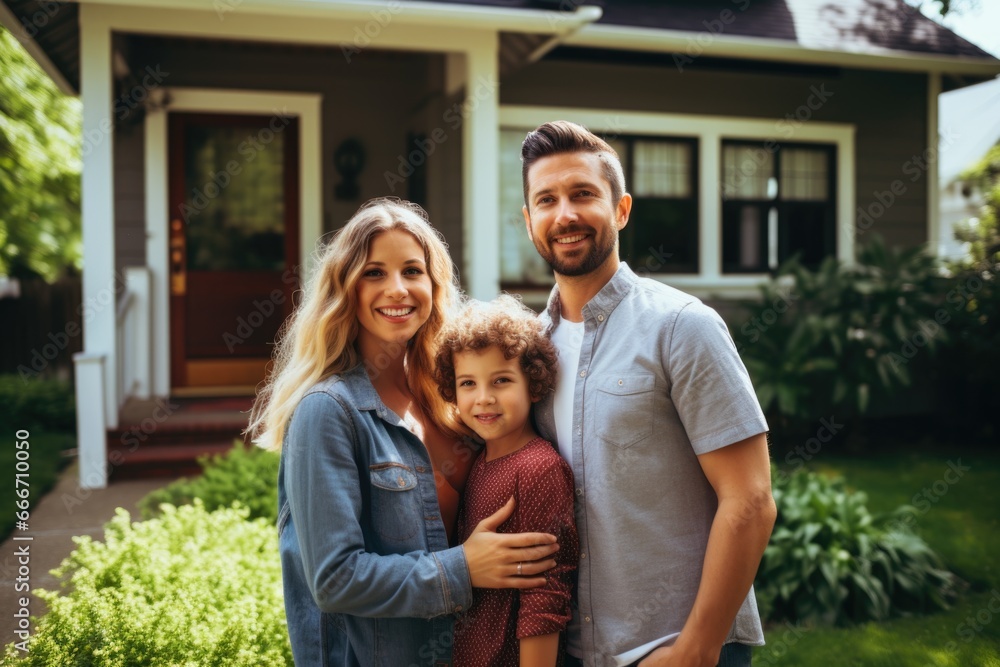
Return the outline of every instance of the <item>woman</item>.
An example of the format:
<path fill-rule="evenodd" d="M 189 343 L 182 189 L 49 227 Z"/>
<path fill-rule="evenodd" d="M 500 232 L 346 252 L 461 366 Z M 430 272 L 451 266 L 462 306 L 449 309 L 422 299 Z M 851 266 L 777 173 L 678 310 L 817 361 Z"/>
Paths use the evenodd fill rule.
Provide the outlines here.
<path fill-rule="evenodd" d="M 470 606 L 473 588 L 529 588 L 546 583 L 541 573 L 554 566 L 555 537 L 543 533 L 505 535 L 492 532 L 509 516 L 513 503 L 483 522 L 462 546 L 448 547 L 461 489 L 473 457 L 447 419 L 448 412 L 431 379 L 432 343 L 456 296 L 451 260 L 439 234 L 430 227 L 422 208 L 396 200 L 380 199 L 365 204 L 327 246 L 278 347 L 273 377 L 256 402 L 249 429 L 263 446 L 282 447 L 278 524 L 287 620 L 295 662 L 300 665 L 449 665 L 452 641 L 452 615 Z"/>

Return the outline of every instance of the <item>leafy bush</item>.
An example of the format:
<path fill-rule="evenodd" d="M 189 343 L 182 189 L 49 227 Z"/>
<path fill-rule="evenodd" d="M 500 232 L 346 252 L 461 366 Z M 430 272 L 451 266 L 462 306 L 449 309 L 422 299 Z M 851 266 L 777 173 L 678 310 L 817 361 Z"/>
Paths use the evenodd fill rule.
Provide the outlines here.
<path fill-rule="evenodd" d="M 209 513 L 198 500 L 193 506 L 165 507 L 161 518 L 134 524 L 123 509 L 105 528 L 104 543 L 85 537 L 74 538 L 78 546 L 54 573 L 61 578 L 64 592 L 36 591 L 50 609 L 38 622 L 27 654 L 19 654 L 12 644 L 7 646 L 6 664 L 31 666 L 72 665 L 83 667 L 131 667 L 137 665 L 207 665 L 248 666 L 293 664 L 285 622 L 276 531 L 265 520 L 248 521 L 245 508 L 228 508 Z"/>
<path fill-rule="evenodd" d="M 761 287 L 761 299 L 742 304 L 749 314 L 733 334 L 753 381 L 763 409 L 768 413 L 776 430 L 804 431 L 820 416 L 833 414 L 844 421 L 870 412 L 873 401 L 886 401 L 897 388 L 909 385 L 914 374 L 911 359 L 924 347 L 934 351 L 947 336 L 946 330 L 933 321 L 943 295 L 937 262 L 920 249 L 890 250 L 877 237 L 858 251 L 858 265 L 847 267 L 830 258 L 814 273 L 793 260 L 782 267 L 777 277 Z M 922 354 L 914 361 L 918 364 L 930 363 L 930 355 Z"/>
<path fill-rule="evenodd" d="M 75 396 L 72 386 L 67 382 L 37 379 L 23 380 L 18 375 L 0 375 L 0 403 L 3 407 L 3 411 L 0 415 L 0 426 L 6 429 L 29 429 L 43 427 L 50 432 L 76 432 Z"/>
<path fill-rule="evenodd" d="M 239 440 L 227 454 L 198 458 L 203 470 L 202 476 L 191 479 L 181 479 L 165 487 L 152 492 L 140 501 L 139 506 L 143 519 L 155 516 L 161 503 L 179 505 L 192 503 L 196 499 L 201 499 L 207 508 L 212 509 L 230 506 L 235 501 L 248 508 L 251 518 L 262 517 L 274 523 L 277 517 L 277 478 L 279 462 L 278 453 L 252 446 L 248 448 Z"/>
<path fill-rule="evenodd" d="M 840 625 L 947 608 L 955 594 L 956 578 L 945 569 L 940 559 L 921 538 L 909 531 L 907 522 L 898 518 L 913 510 L 904 506 L 895 513 L 890 529 L 881 528 L 866 508 L 867 499 L 864 493 L 847 491 L 842 479 L 831 480 L 802 468 L 790 474 L 775 470 L 773 491 L 778 510 L 778 518 L 756 579 L 755 587 L 763 614 L 771 620 L 834 625 Z"/>

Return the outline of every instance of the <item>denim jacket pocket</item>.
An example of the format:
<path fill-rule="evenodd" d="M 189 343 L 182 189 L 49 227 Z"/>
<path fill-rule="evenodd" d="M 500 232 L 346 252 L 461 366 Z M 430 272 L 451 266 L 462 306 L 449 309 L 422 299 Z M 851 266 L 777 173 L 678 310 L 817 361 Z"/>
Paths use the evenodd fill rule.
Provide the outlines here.
<path fill-rule="evenodd" d="M 372 505 L 372 519 L 376 533 L 385 540 L 397 542 L 409 539 L 417 532 L 421 519 L 419 495 L 417 491 L 417 477 L 413 469 L 398 462 L 382 462 L 369 465 Z"/>
<path fill-rule="evenodd" d="M 594 403 L 597 432 L 602 439 L 621 448 L 630 447 L 651 435 L 653 419 L 652 411 L 655 385 L 655 377 L 651 375 L 622 375 L 603 379 L 597 385 L 598 394 L 595 398 Z"/>

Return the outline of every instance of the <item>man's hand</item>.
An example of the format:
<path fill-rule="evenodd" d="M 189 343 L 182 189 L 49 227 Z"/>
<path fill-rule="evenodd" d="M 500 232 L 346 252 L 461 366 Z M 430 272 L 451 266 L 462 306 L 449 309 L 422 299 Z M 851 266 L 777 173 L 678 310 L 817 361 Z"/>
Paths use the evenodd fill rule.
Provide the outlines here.
<path fill-rule="evenodd" d="M 516 504 L 512 498 L 498 511 L 480 522 L 463 545 L 473 588 L 531 588 L 546 585 L 546 578 L 540 574 L 556 566 L 556 561 L 551 557 L 559 548 L 555 536 L 547 533 L 525 533 L 505 534 L 496 532 L 497 528 L 510 517 Z"/>

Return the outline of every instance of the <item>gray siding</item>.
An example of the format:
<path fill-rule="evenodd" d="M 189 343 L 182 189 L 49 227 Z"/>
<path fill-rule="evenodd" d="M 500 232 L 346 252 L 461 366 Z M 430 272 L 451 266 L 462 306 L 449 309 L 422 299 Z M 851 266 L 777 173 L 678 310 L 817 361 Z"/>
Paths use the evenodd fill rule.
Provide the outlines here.
<path fill-rule="evenodd" d="M 146 261 L 146 249 L 144 169 L 144 143 L 143 128 L 141 124 L 120 123 L 114 130 L 114 183 L 116 270 L 120 275 L 124 268 L 130 266 L 144 266 Z"/>
<path fill-rule="evenodd" d="M 832 93 L 826 103 L 812 113 L 811 121 L 851 123 L 856 127 L 856 180 L 857 206 L 867 209 L 876 202 L 876 194 L 890 189 L 894 180 L 900 179 L 906 190 L 858 239 L 862 243 L 878 232 L 892 245 L 912 246 L 927 242 L 926 173 L 918 170 L 915 181 L 908 165 L 913 157 L 921 155 L 926 147 L 927 99 L 926 75 L 853 70 L 822 70 L 788 73 L 712 70 L 703 68 L 680 71 L 672 65 L 602 64 L 551 60 L 520 71 L 502 83 L 501 104 L 557 106 L 686 114 L 738 116 L 781 120 L 807 102 L 813 86 Z"/>

